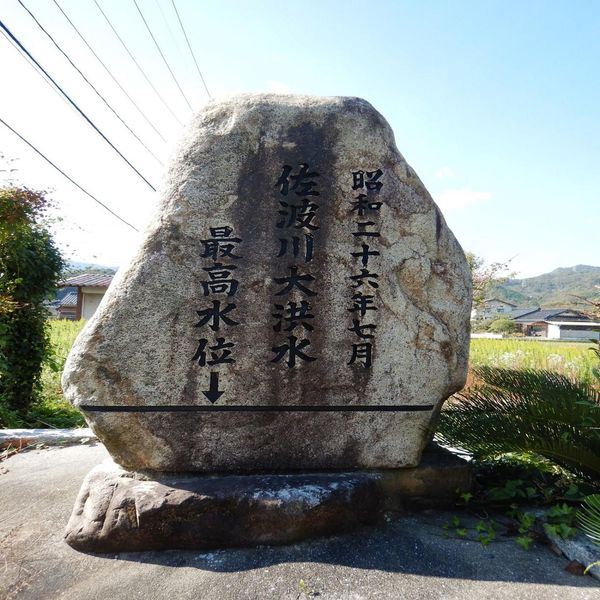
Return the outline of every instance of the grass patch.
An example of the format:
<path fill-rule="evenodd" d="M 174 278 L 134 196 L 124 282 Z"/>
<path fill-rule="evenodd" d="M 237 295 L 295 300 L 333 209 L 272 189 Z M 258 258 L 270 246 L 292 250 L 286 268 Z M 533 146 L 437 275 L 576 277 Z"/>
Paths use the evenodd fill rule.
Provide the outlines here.
<path fill-rule="evenodd" d="M 524 370 L 548 370 L 582 382 L 589 385 L 594 383 L 593 369 L 598 367 L 597 358 L 592 350 L 597 347 L 594 343 L 570 342 L 555 342 L 531 340 L 505 339 L 472 339 L 471 345 L 470 363 L 472 367 L 486 366 Z"/>
<path fill-rule="evenodd" d="M 63 398 L 60 380 L 65 361 L 76 337 L 84 325 L 84 321 L 49 320 L 52 354 L 50 359 L 44 363 L 41 378 L 41 392 L 38 399 L 30 408 L 26 418 L 10 410 L 0 405 L 0 426 L 8 428 L 73 428 L 86 426 L 82 413 Z"/>
<path fill-rule="evenodd" d="M 66 358 L 78 334 L 84 326 L 85 321 L 51 320 L 50 325 L 52 352 L 52 359 L 44 365 L 42 373 L 42 391 L 39 401 L 32 406 L 28 418 L 31 427 L 55 427 L 62 428 L 81 427 L 86 425 L 81 412 L 64 399 L 60 381 Z"/>

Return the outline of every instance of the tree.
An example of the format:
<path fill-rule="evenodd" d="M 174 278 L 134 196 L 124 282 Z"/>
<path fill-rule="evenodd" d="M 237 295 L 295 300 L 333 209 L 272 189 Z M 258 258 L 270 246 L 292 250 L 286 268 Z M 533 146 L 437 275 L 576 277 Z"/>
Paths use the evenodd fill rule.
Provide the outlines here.
<path fill-rule="evenodd" d="M 55 290 L 64 262 L 45 224 L 45 218 L 50 202 L 44 192 L 31 190 L 25 187 L 9 185 L 0 189 L 0 407 L 25 415 L 36 396 L 38 390 L 43 360 L 49 351 L 49 340 L 46 321 L 48 314 L 43 304 Z"/>
<path fill-rule="evenodd" d="M 511 319 L 506 317 L 502 317 L 493 321 L 489 326 L 489 331 L 494 333 L 505 334 L 509 334 L 513 333 L 517 330 L 517 326 L 515 322 Z"/>
<path fill-rule="evenodd" d="M 595 318 L 600 319 L 600 296 L 593 298 L 587 298 L 577 295 L 571 294 L 571 296 L 581 301 L 585 304 L 587 308 L 589 313 Z M 595 288 L 600 289 L 600 286 L 595 286 Z"/>
<path fill-rule="evenodd" d="M 489 292 L 494 286 L 502 283 L 514 274 L 508 272 L 510 261 L 486 264 L 484 259 L 471 252 L 466 252 L 466 258 L 471 272 L 473 287 L 473 307 L 477 308 L 481 307 Z"/>

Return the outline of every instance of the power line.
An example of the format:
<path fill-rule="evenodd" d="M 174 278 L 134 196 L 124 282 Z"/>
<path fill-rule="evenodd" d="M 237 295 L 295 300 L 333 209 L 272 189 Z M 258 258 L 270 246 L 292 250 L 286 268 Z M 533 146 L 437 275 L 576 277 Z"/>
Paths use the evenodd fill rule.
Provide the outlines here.
<path fill-rule="evenodd" d="M 57 0 L 53 0 L 55 4 L 86 46 L 119 88 L 148 124 L 165 144 L 167 141 L 160 132 L 123 87 L 110 70 L 94 50 L 60 5 L 58 4 Z"/>
<path fill-rule="evenodd" d="M 17 46 L 19 50 L 29 58 L 43 74 L 55 87 L 71 105 L 86 121 L 106 142 L 153 191 L 157 191 L 150 183 L 135 167 L 114 145 L 102 132 L 94 123 L 58 84 L 40 64 L 12 33 L 4 23 L 0 19 L 0 27 L 9 38 L 11 42 Z"/>
<path fill-rule="evenodd" d="M 212 98 L 198 64 L 187 35 L 185 30 L 174 0 L 172 0 L 172 4 L 176 14 L 182 31 L 186 40 L 188 47 L 193 59 L 200 77 L 203 85 L 210 100 Z"/>
<path fill-rule="evenodd" d="M 36 67 L 32 62 L 28 60 L 26 55 L 18 46 L 13 43 L 11 39 L 4 30 L 0 29 L 0 32 L 4 37 L 12 46 L 15 51 L 27 61 L 26 64 L 37 74 L 35 75 L 39 75 L 42 79 L 56 95 L 62 101 L 68 106 L 70 106 L 66 99 Z"/>
<path fill-rule="evenodd" d="M 73 62 L 63 49 L 59 45 L 52 36 L 41 24 L 29 9 L 25 5 L 22 0 L 18 0 L 19 4 L 25 9 L 39 27 L 46 35 L 71 65 L 104 103 L 119 120 L 135 138 L 158 163 L 163 166 L 162 162 L 160 160 L 137 135 L 121 117 L 116 111 L 108 102 L 104 97 Z"/>
<path fill-rule="evenodd" d="M 171 41 L 177 50 L 180 59 L 185 63 L 186 61 L 181 50 L 179 42 L 178 42 L 166 16 L 161 4 L 160 0 L 154 0 L 156 5 L 160 12 L 162 20 L 167 30 L 168 30 Z M 186 63 L 186 71 L 190 71 L 188 66 Z"/>
<path fill-rule="evenodd" d="M 115 35 L 125 50 L 154 92 L 159 99 L 167 109 L 180 126 L 183 126 L 183 124 L 176 115 L 152 83 L 127 46 L 119 35 L 109 19 L 102 9 L 97 0 L 93 0 Z"/>
<path fill-rule="evenodd" d="M 165 64 L 182 96 L 189 107 L 190 111 L 193 111 L 192 107 L 173 72 L 161 49 L 148 24 L 136 0 L 133 1 L 144 24 Z"/>
<path fill-rule="evenodd" d="M 54 163 L 32 144 L 14 129 L 0 117 L 0 122 L 32 149 L 49 164 L 85 194 L 122 222 L 137 232 L 140 231 L 130 223 L 121 217 L 106 205 L 85 189 L 74 180 L 59 167 Z"/>

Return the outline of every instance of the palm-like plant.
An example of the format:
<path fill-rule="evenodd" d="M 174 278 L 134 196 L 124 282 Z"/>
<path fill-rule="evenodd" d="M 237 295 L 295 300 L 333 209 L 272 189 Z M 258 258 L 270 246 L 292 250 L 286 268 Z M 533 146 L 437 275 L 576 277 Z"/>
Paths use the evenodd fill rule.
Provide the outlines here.
<path fill-rule="evenodd" d="M 581 509 L 578 514 L 578 518 L 581 528 L 587 536 L 591 538 L 595 543 L 600 544 L 600 494 L 596 494 L 587 496 Z"/>
<path fill-rule="evenodd" d="M 464 449 L 479 458 L 488 458 L 507 453 L 523 452 L 536 454 L 588 480 L 597 481 L 600 477 L 600 407 L 595 389 L 585 384 L 573 381 L 559 374 L 547 371 L 502 369 L 490 367 L 479 367 L 473 370 L 479 383 L 454 396 L 441 413 L 437 434 L 438 438 L 446 444 Z"/>

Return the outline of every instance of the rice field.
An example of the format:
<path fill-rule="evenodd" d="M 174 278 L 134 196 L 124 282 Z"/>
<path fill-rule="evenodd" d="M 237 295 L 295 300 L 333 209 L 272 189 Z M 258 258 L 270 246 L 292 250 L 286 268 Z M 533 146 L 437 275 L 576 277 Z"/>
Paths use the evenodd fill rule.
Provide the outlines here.
<path fill-rule="evenodd" d="M 600 368 L 600 362 L 592 349 L 597 348 L 596 344 L 581 342 L 556 342 L 532 340 L 506 339 L 471 339 L 470 360 L 471 365 L 487 365 L 496 367 L 516 369 L 541 369 L 557 372 L 590 384 L 594 381 L 593 368 Z"/>
<path fill-rule="evenodd" d="M 594 382 L 593 369 L 600 367 L 598 359 L 592 350 L 596 346 L 592 343 L 533 341 L 513 339 L 473 339 L 471 343 L 470 361 L 472 365 L 487 365 L 506 368 L 521 369 L 544 369 L 554 371 L 590 383 Z M 51 339 L 54 351 L 53 364 L 44 365 L 42 380 L 43 385 L 42 400 L 36 411 L 42 424 L 47 422 L 56 426 L 72 426 L 85 424 L 80 413 L 63 399 L 60 383 L 60 377 L 66 357 L 77 335 L 85 323 L 62 320 L 55 320 L 50 323 Z"/>

